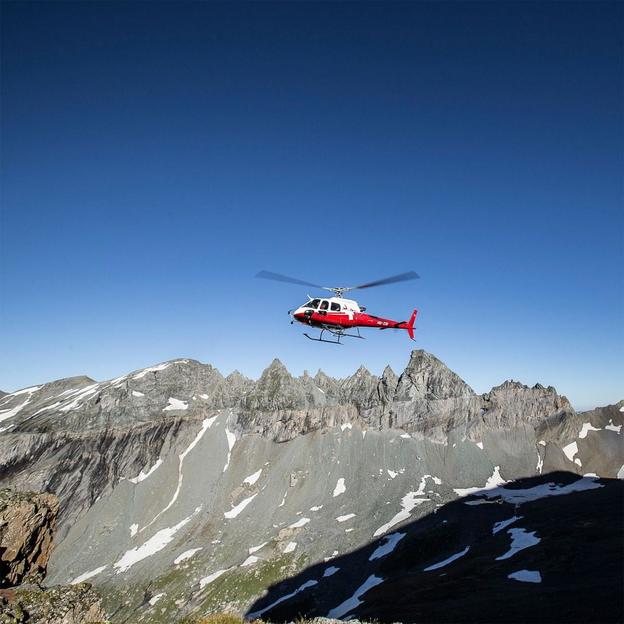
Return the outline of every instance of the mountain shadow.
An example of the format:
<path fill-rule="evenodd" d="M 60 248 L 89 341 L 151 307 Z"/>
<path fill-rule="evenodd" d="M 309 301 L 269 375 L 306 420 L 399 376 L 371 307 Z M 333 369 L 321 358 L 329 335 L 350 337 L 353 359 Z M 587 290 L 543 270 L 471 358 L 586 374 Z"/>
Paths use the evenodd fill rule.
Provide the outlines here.
<path fill-rule="evenodd" d="M 301 617 L 326 616 L 384 622 L 423 623 L 595 623 L 622 622 L 624 615 L 624 522 L 624 481 L 583 477 L 563 471 L 519 480 L 491 490 L 477 492 L 440 507 L 433 513 L 387 534 L 357 550 L 310 567 L 295 576 L 270 587 L 267 594 L 253 604 L 245 617 L 285 622 Z"/>

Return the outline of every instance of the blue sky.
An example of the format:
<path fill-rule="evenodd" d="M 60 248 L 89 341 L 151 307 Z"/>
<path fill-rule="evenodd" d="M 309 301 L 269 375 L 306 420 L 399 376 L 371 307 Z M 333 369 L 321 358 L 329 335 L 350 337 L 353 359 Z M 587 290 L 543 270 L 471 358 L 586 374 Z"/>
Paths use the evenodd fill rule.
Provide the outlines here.
<path fill-rule="evenodd" d="M 508 378 L 553 385 L 581 409 L 624 398 L 623 318 L 623 3 L 190 3 L 2 3 L 0 388 L 7 390 L 80 373 L 103 379 L 170 358 L 190 357 L 254 377 L 276 356 L 295 374 L 320 368 L 341 377 L 362 364 L 379 373 L 387 363 L 402 371 L 413 345 L 404 332 L 368 332 L 368 340 L 336 347 L 308 342 L 285 312 L 305 299 L 306 288 L 253 279 L 260 268 L 330 285 L 347 285 L 415 269 L 422 280 L 365 291 L 357 297 L 371 312 L 401 320 L 418 307 L 417 345 L 434 353 L 481 393 Z"/>

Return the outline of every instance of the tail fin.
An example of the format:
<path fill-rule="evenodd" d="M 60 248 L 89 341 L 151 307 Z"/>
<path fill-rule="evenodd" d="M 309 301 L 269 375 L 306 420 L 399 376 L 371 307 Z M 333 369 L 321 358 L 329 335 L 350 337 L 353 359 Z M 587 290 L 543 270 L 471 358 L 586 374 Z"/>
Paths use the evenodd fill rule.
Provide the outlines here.
<path fill-rule="evenodd" d="M 411 340 L 414 340 L 414 325 L 418 310 L 416 309 L 415 308 L 408 322 L 407 323 L 407 329 L 409 336 Z"/>

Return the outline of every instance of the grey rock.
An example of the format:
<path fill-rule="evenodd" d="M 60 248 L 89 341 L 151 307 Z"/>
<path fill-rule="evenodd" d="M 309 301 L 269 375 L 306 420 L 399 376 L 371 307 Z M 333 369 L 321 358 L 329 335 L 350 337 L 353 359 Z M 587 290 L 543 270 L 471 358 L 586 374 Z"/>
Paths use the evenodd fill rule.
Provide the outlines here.
<path fill-rule="evenodd" d="M 387 367 L 379 378 L 362 367 L 347 379 L 335 380 L 321 372 L 294 377 L 275 359 L 256 382 L 236 372 L 225 377 L 211 366 L 191 360 L 173 360 L 99 384 L 87 378 L 64 380 L 0 398 L 0 486 L 50 491 L 60 499 L 58 542 L 50 563 L 50 580 L 61 585 L 86 576 L 101 590 L 115 621 L 155 622 L 225 608 L 246 609 L 266 586 L 311 564 L 368 543 L 378 531 L 394 531 L 403 523 L 432 513 L 465 489 L 560 469 L 616 476 L 624 462 L 620 428 L 624 415 L 617 406 L 579 416 L 553 388 L 506 382 L 481 397 L 433 355 L 416 349 L 400 376 Z M 414 498 L 419 499 L 405 516 L 399 513 Z M 597 431 L 583 429 L 586 419 Z M 570 460 L 570 444 L 579 447 Z"/>

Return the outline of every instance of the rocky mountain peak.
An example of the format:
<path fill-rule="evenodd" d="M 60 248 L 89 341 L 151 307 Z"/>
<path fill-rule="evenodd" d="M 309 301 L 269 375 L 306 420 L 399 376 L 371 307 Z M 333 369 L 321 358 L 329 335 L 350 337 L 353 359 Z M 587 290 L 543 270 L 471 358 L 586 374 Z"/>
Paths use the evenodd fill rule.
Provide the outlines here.
<path fill-rule="evenodd" d="M 250 379 L 245 376 L 236 369 L 233 371 L 228 375 L 227 374 L 226 380 L 229 382 L 237 383 L 243 381 L 251 381 Z"/>
<path fill-rule="evenodd" d="M 244 407 L 249 410 L 274 411 L 282 409 L 296 409 L 305 407 L 306 399 L 304 390 L 300 382 L 293 377 L 279 359 L 275 358 L 271 363 L 262 373 L 260 377 L 248 394 L 243 403 Z"/>
<path fill-rule="evenodd" d="M 372 376 L 372 374 L 364 365 L 360 365 L 352 377 L 367 377 Z"/>
<path fill-rule="evenodd" d="M 494 388 L 489 392 L 482 395 L 484 410 L 482 417 L 487 426 L 509 427 L 524 424 L 534 425 L 551 417 L 565 413 L 572 414 L 574 410 L 566 397 L 559 395 L 553 386 L 545 387 L 541 384 L 536 384 L 532 388 L 517 381 L 507 380 Z"/>
<path fill-rule="evenodd" d="M 399 380 L 396 397 L 400 400 L 409 400 L 417 397 L 431 400 L 472 397 L 476 396 L 474 390 L 455 373 L 449 369 L 446 365 L 433 355 L 423 350 L 413 350 L 408 365 Z"/>
<path fill-rule="evenodd" d="M 288 374 L 290 374 L 287 369 L 285 365 L 283 364 L 279 358 L 274 358 L 269 366 L 265 369 L 265 373 L 268 371 L 278 370 L 286 372 Z"/>
<path fill-rule="evenodd" d="M 382 373 L 382 378 L 398 378 L 396 374 L 390 365 L 386 365 Z"/>

